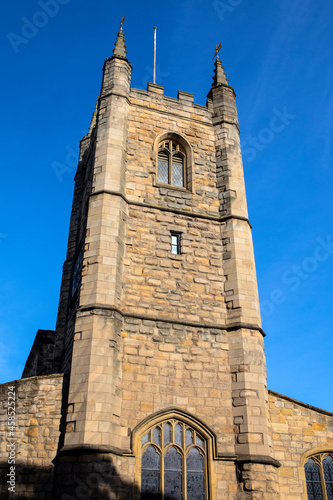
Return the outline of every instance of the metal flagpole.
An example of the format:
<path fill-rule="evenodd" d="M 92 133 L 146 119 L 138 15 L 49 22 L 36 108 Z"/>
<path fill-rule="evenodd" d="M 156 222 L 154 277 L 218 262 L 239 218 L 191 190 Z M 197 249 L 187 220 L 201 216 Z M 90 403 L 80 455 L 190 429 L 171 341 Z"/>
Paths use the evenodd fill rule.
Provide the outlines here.
<path fill-rule="evenodd" d="M 154 56 L 153 73 L 153 83 L 156 84 L 156 29 L 157 29 L 155 25 L 154 30 Z"/>

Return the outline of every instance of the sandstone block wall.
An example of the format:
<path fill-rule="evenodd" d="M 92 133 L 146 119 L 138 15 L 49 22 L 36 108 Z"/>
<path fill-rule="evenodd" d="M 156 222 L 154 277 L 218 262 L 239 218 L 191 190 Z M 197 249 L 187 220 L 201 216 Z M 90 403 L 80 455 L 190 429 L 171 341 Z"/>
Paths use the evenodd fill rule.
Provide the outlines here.
<path fill-rule="evenodd" d="M 234 454 L 234 433 L 231 398 L 231 388 L 230 371 L 228 365 L 228 346 L 226 332 L 220 329 L 192 327 L 180 324 L 130 318 L 124 318 L 123 336 L 123 346 L 121 358 L 122 370 L 122 408 L 121 417 L 124 430 L 132 429 L 150 414 L 166 408 L 179 408 L 191 413 L 203 421 L 218 437 L 218 451 L 222 454 Z M 124 431 L 123 448 L 130 449 L 130 437 Z"/>
<path fill-rule="evenodd" d="M 8 387 L 15 386 L 16 408 L 16 427 L 14 433 L 16 439 L 15 454 L 16 488 L 17 498 L 30 498 L 41 500 L 51 499 L 53 468 L 52 461 L 56 455 L 58 447 L 60 433 L 59 429 L 61 414 L 63 375 L 49 375 L 18 380 L 0 385 L 0 433 L 1 437 L 0 452 L 0 462 L 1 480 L 0 488 L 1 498 L 8 498 L 7 474 L 9 470 L 8 459 L 8 444 L 13 441 L 9 439 L 7 413 L 8 403 Z"/>
<path fill-rule="evenodd" d="M 226 311 L 224 293 L 225 278 L 222 267 L 226 249 L 222 239 L 220 223 L 157 210 L 144 207 L 131 206 L 129 210 L 123 280 L 124 280 L 123 303 L 123 311 L 189 321 L 212 323 L 220 326 L 226 323 Z M 171 255 L 171 238 L 170 234 L 172 230 L 181 231 L 181 255 Z"/>
<path fill-rule="evenodd" d="M 130 99 L 131 104 L 129 117 L 126 172 L 126 191 L 129 201 L 136 201 L 173 209 L 180 209 L 196 213 L 215 216 L 219 216 L 219 201 L 216 186 L 216 171 L 215 138 L 211 114 L 206 107 L 194 104 L 193 101 L 184 101 L 131 88 Z M 177 189 L 160 189 L 156 182 L 156 157 L 159 135 L 166 132 L 174 132 L 183 136 L 190 144 L 193 154 L 187 154 L 188 166 L 188 191 Z"/>
<path fill-rule="evenodd" d="M 282 466 L 278 469 L 278 473 L 280 493 L 280 500 L 307 500 L 306 485 L 304 468 L 301 462 L 305 453 L 319 448 L 333 451 L 333 414 L 296 401 L 276 393 L 270 391 L 269 396 L 269 413 L 275 458 L 281 462 Z"/>

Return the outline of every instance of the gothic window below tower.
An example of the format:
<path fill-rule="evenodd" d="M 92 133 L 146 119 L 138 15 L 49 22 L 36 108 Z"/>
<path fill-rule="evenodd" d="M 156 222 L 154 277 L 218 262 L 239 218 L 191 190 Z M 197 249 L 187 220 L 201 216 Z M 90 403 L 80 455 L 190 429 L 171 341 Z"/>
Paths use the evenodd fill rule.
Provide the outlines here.
<path fill-rule="evenodd" d="M 205 493 L 206 457 L 206 443 L 203 437 L 191 427 L 184 423 L 173 419 L 169 419 L 154 426 L 141 438 L 141 500 L 145 499 L 154 494 L 159 495 L 163 498 L 177 500 L 203 500 L 207 498 Z"/>
<path fill-rule="evenodd" d="M 163 412 L 159 412 L 142 422 L 133 432 L 133 438 L 134 452 L 138 459 L 136 466 L 136 483 L 138 487 L 138 493 L 135 500 L 147 500 L 152 498 L 163 500 L 211 500 L 212 496 L 210 477 L 212 473 L 213 455 L 215 447 L 215 438 L 210 430 L 191 416 L 177 409 L 170 410 Z"/>

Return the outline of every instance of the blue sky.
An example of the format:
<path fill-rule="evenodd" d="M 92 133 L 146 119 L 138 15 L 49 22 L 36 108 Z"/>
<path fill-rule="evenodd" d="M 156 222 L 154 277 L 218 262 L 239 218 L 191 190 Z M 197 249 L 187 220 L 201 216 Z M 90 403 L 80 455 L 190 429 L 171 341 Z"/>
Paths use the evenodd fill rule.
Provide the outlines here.
<path fill-rule="evenodd" d="M 132 87 L 143 89 L 152 78 L 153 25 L 158 27 L 157 82 L 165 86 L 165 95 L 176 97 L 178 89 L 194 93 L 195 103 L 204 104 L 212 81 L 214 46 L 222 41 L 221 57 L 231 84 L 236 90 L 250 219 L 253 226 L 253 235 L 267 356 L 268 388 L 333 412 L 332 382 L 333 274 L 332 184 L 333 48 L 333 5 L 324 0 L 269 0 L 169 1 L 167 5 L 151 1 L 112 3 L 108 1 L 60 0 L 18 1 L 6 4 L 0 23 L 3 76 L 0 81 L 2 100 L 1 132 L 4 145 L 0 159 L 2 174 L 0 236 L 1 271 L 0 278 L 0 383 L 20 377 L 37 329 L 53 329 L 55 325 L 62 266 L 65 257 L 75 169 L 79 140 L 87 131 L 100 87 L 104 60 L 111 55 L 121 16 L 127 14 L 124 26 L 129 59 L 133 66 Z M 67 169 L 59 174 L 59 164 Z"/>

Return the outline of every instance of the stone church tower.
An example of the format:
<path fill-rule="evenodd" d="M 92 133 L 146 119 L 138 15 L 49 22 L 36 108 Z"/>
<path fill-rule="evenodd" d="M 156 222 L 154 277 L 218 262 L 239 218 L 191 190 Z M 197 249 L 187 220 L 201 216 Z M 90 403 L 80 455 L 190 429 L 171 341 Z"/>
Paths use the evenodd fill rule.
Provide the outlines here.
<path fill-rule="evenodd" d="M 177 99 L 164 96 L 164 87 L 150 83 L 146 91 L 130 88 L 132 66 L 127 58 L 124 34 L 121 26 L 112 56 L 105 61 L 101 91 L 88 134 L 81 140 L 66 260 L 64 264 L 56 332 L 39 330 L 21 381 L 13 382 L 26 412 L 20 428 L 22 457 L 35 471 L 19 476 L 33 499 L 88 499 L 241 500 L 307 499 L 304 464 L 333 461 L 333 415 L 266 390 L 266 368 L 250 222 L 248 218 L 235 96 L 218 56 L 206 106 L 194 104 L 193 95 L 179 90 Z"/>
<path fill-rule="evenodd" d="M 214 80 L 205 106 L 194 104 L 192 94 L 179 91 L 177 99 L 165 97 L 163 86 L 149 83 L 147 91 L 130 89 L 131 65 L 126 56 L 124 33 L 120 28 L 112 57 L 105 62 L 100 96 L 89 134 L 82 139 L 70 228 L 68 252 L 63 275 L 57 329 L 59 335 L 57 348 L 61 361 L 60 372 L 70 373 L 65 437 L 59 459 L 89 451 L 92 460 L 100 461 L 100 453 L 115 466 L 121 478 L 142 488 L 172 493 L 174 485 L 153 473 L 156 459 L 165 472 L 173 460 L 183 463 L 183 490 L 184 499 L 204 498 L 192 488 L 205 491 L 207 499 L 231 498 L 255 480 L 259 490 L 273 498 L 277 462 L 273 457 L 268 419 L 265 360 L 250 223 L 248 218 L 234 89 L 228 83 L 220 59 L 216 59 Z M 237 485 L 236 473 L 243 486 Z"/>

